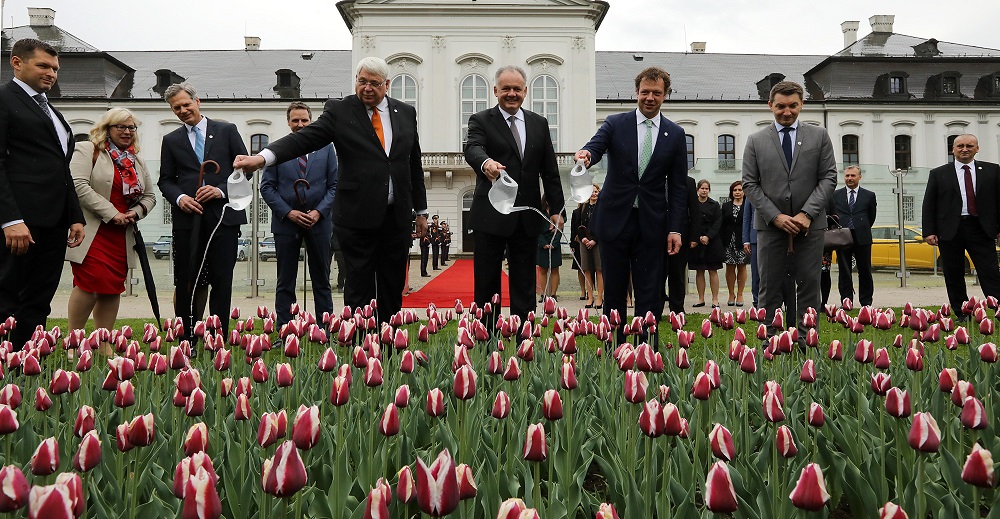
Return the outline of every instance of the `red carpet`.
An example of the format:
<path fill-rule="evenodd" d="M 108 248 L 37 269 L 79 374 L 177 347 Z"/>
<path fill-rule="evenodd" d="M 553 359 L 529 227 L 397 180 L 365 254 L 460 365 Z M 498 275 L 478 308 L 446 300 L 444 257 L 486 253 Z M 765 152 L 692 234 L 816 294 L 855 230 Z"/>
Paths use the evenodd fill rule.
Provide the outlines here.
<path fill-rule="evenodd" d="M 455 260 L 425 286 L 403 298 L 402 304 L 403 308 L 425 308 L 432 303 L 441 308 L 453 307 L 456 299 L 460 299 L 467 308 L 474 300 L 474 279 L 473 260 L 469 259 Z M 501 273 L 501 288 L 504 302 L 507 302 L 509 291 L 507 274 Z"/>

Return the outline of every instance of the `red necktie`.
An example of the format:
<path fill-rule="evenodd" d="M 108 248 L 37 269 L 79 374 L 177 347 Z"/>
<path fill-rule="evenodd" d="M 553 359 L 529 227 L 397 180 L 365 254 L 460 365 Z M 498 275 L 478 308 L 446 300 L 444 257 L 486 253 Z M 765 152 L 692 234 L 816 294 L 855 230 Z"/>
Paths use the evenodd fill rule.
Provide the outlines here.
<path fill-rule="evenodd" d="M 970 165 L 963 165 L 962 168 L 964 171 L 964 179 L 967 202 L 967 211 L 970 216 L 976 216 L 978 215 L 975 191 L 972 178 Z"/>

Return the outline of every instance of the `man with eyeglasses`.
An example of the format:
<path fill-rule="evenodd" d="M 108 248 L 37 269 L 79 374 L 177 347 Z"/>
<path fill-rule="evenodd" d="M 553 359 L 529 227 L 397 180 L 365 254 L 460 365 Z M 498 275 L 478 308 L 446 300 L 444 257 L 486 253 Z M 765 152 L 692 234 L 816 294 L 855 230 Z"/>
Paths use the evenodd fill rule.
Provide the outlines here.
<path fill-rule="evenodd" d="M 232 162 L 237 155 L 246 153 L 244 142 L 234 124 L 210 119 L 200 114 L 200 100 L 194 87 L 188 83 L 172 84 L 164 92 L 164 98 L 183 125 L 163 137 L 160 157 L 161 163 L 158 186 L 164 197 L 172 204 L 172 244 L 174 255 L 175 311 L 184 321 L 187 338 L 194 343 L 192 315 L 201 318 L 203 306 L 201 297 L 192 310 L 191 292 L 201 279 L 196 279 L 204 257 L 204 276 L 211 288 L 208 303 L 210 314 L 220 317 L 223 330 L 228 335 L 233 273 L 235 268 L 240 226 L 248 222 L 245 210 L 224 209 L 227 197 L 227 179 L 233 173 Z M 206 166 L 203 182 L 198 184 L 202 164 L 209 159 L 219 164 L 217 174 L 213 165 Z M 210 245 L 207 240 L 222 218 Z M 194 234 L 198 237 L 198 242 L 191 242 Z"/>
<path fill-rule="evenodd" d="M 84 235 L 84 220 L 69 169 L 70 160 L 73 150 L 71 129 L 59 111 L 49 105 L 45 95 L 55 84 L 59 67 L 57 51 L 46 43 L 32 39 L 23 39 L 13 43 L 10 60 L 15 77 L 0 88 L 0 221 L 5 239 L 5 246 L 0 247 L 0 324 L 11 316 L 18 322 L 13 330 L 0 326 L 0 340 L 6 333 L 15 350 L 20 350 L 38 325 L 46 326 L 51 300 L 59 284 L 66 248 L 81 245 Z"/>
<path fill-rule="evenodd" d="M 952 148 L 954 163 L 934 168 L 929 175 L 922 208 L 922 229 L 926 243 L 940 248 L 940 256 L 948 298 L 959 320 L 967 320 L 968 314 L 963 312 L 962 305 L 968 298 L 965 284 L 966 252 L 971 259 L 985 296 L 1000 297 L 1000 275 L 996 253 L 997 238 L 1000 233 L 1000 218 L 996 209 L 1000 204 L 1000 165 L 974 159 L 979 149 L 977 136 L 970 134 L 956 136 Z"/>
<path fill-rule="evenodd" d="M 420 239 L 427 231 L 427 205 L 416 120 L 415 108 L 387 96 L 389 67 L 381 58 L 367 57 L 358 62 L 355 73 L 355 95 L 327 102 L 323 113 L 311 124 L 270 144 L 256 156 L 237 156 L 233 166 L 250 170 L 292 159 L 334 142 L 339 162 L 339 180 L 333 208 L 334 231 L 343 252 L 346 275 L 344 294 L 345 305 L 354 308 L 363 307 L 375 299 L 378 320 L 386 322 L 401 309 L 406 263 L 411 241 L 411 223 L 416 212 L 415 237 Z"/>

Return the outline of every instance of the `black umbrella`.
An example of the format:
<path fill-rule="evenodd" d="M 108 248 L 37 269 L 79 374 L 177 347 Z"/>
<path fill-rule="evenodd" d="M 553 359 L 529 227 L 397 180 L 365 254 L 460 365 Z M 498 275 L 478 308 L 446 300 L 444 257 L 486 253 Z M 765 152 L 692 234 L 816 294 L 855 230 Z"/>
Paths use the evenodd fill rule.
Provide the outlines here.
<path fill-rule="evenodd" d="M 194 213 L 190 239 L 189 276 L 189 286 L 191 297 L 189 312 L 189 322 L 186 331 L 189 337 L 193 337 L 194 317 L 195 312 L 194 305 L 195 294 L 201 274 L 202 257 L 204 252 L 200 246 L 200 230 L 202 214 Z M 203 185 L 206 172 L 206 166 L 211 165 L 216 169 L 210 174 L 217 174 L 222 170 L 217 162 L 213 160 L 206 160 L 201 164 L 199 174 L 196 190 Z"/>
<path fill-rule="evenodd" d="M 298 190 L 302 185 L 306 191 L 311 187 L 310 183 L 304 178 L 299 178 L 293 184 L 293 188 L 300 207 L 300 211 L 308 211 L 307 204 L 306 194 Z M 306 249 L 307 253 L 306 260 L 304 263 L 303 282 L 303 308 L 305 308 L 307 300 L 307 295 L 305 287 L 305 278 L 308 267 L 308 250 L 316 250 L 314 246 L 312 233 L 311 229 L 304 229 L 303 233 L 307 245 Z"/>
<path fill-rule="evenodd" d="M 156 321 L 158 329 L 162 330 L 160 311 L 156 293 L 156 289 L 145 245 L 140 231 L 137 224 L 133 224 L 134 243 L 133 248 L 138 257 L 142 272 L 147 293 Z"/>

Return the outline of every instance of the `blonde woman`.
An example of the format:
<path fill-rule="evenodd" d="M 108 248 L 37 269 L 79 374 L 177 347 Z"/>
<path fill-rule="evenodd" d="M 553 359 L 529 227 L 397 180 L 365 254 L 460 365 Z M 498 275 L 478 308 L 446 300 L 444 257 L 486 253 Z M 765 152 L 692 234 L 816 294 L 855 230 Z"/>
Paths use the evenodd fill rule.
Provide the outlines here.
<path fill-rule="evenodd" d="M 144 163 L 138 156 L 138 141 L 135 116 L 126 108 L 111 108 L 90 131 L 89 140 L 77 143 L 70 167 L 76 190 L 86 220 L 84 241 L 80 247 L 67 250 L 66 259 L 71 262 L 74 286 L 68 302 L 69 329 L 83 329 L 92 312 L 96 328 L 113 328 L 119 307 L 120 295 L 124 290 L 127 269 L 136 266 L 137 259 L 132 247 L 134 243 L 133 226 L 155 206 L 156 200 L 151 179 Z M 110 346 L 102 345 L 102 353 L 111 354 Z"/>

